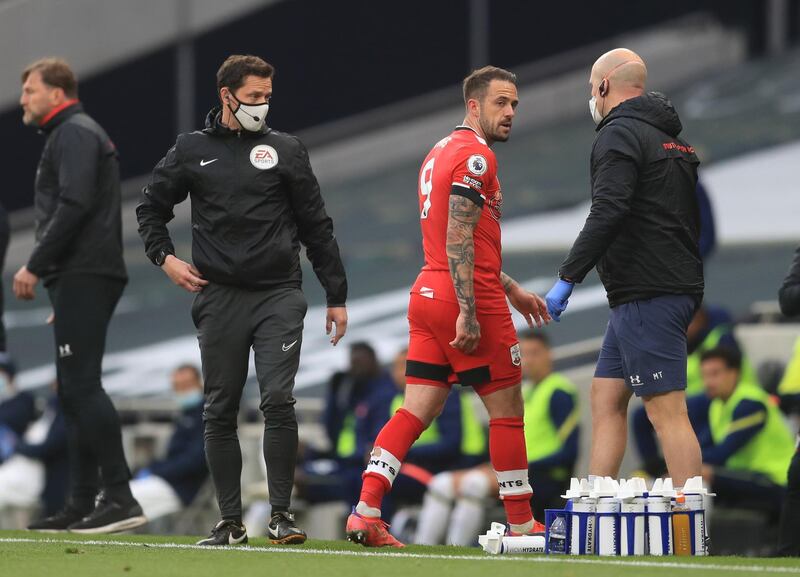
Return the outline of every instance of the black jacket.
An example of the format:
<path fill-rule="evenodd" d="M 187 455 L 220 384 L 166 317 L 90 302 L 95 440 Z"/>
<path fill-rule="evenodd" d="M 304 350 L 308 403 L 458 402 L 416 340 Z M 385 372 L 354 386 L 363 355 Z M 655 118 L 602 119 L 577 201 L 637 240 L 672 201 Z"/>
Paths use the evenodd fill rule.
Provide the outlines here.
<path fill-rule="evenodd" d="M 127 279 L 122 247 L 121 198 L 118 157 L 116 147 L 99 124 L 84 112 L 81 103 L 75 103 L 61 110 L 40 128 L 47 136 L 37 171 L 35 185 L 36 245 L 27 265 L 28 269 L 48 283 L 61 274 L 70 273 L 87 273 Z"/>
<path fill-rule="evenodd" d="M 779 302 L 782 313 L 787 316 L 793 316 L 800 315 L 800 246 L 795 253 L 792 265 L 779 291 Z"/>
<path fill-rule="evenodd" d="M 193 236 L 192 260 L 205 279 L 215 283 L 258 289 L 301 285 L 300 242 L 306 247 L 309 260 L 326 292 L 328 305 L 344 305 L 347 297 L 347 282 L 331 220 L 327 214 L 317 181 L 312 171 L 306 149 L 296 137 L 266 128 L 259 133 L 231 130 L 220 123 L 220 113 L 218 107 L 208 113 L 205 130 L 179 135 L 175 144 L 155 167 L 151 181 L 143 190 L 142 202 L 137 207 L 139 229 L 148 257 L 156 264 L 161 251 L 172 254 L 174 250 L 166 225 L 174 217 L 173 208 L 190 194 Z"/>
<path fill-rule="evenodd" d="M 612 306 L 666 294 L 688 294 L 701 296 L 704 290 L 703 267 L 698 248 L 700 219 L 695 189 L 699 162 L 692 147 L 678 137 L 682 127 L 676 111 L 666 97 L 657 93 L 649 93 L 623 102 L 612 110 L 599 125 L 591 156 L 592 206 L 584 227 L 559 271 L 561 277 L 580 283 L 595 264 Z"/>

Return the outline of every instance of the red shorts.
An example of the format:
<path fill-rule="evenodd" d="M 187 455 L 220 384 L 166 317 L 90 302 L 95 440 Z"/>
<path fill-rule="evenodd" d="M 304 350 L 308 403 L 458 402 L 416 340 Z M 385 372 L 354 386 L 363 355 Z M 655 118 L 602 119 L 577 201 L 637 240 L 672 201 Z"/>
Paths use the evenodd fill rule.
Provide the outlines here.
<path fill-rule="evenodd" d="M 470 386 L 480 395 L 484 396 L 501 389 L 521 384 L 521 358 L 517 334 L 509 313 L 503 314 L 477 314 L 481 332 L 481 338 L 477 349 L 469 355 L 450 346 L 455 337 L 455 328 L 459 310 L 458 303 L 430 299 L 413 293 L 410 298 L 408 314 L 409 328 L 409 346 L 406 373 L 409 384 L 421 384 L 448 387 L 453 383 Z"/>

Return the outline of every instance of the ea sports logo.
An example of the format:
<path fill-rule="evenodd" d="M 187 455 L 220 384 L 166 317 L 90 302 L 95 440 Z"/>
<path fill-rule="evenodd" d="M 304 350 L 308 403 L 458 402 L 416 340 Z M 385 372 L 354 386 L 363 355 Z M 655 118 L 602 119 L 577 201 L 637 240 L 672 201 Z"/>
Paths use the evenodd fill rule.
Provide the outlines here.
<path fill-rule="evenodd" d="M 250 159 L 251 164 L 256 168 L 262 170 L 270 169 L 277 165 L 278 161 L 278 155 L 275 149 L 268 145 L 257 145 L 251 150 Z"/>

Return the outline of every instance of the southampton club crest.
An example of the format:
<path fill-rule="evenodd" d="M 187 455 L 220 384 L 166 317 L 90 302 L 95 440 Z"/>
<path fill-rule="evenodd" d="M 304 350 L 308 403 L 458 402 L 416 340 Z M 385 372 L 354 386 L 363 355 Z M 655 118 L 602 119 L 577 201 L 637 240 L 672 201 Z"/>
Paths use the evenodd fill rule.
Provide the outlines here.
<path fill-rule="evenodd" d="M 467 162 L 467 167 L 470 172 L 478 176 L 482 175 L 487 171 L 488 165 L 486 158 L 484 156 L 477 154 L 470 156 Z"/>
<path fill-rule="evenodd" d="M 515 366 L 521 366 L 521 354 L 520 345 L 521 344 L 517 343 L 511 347 L 510 346 L 510 351 L 512 363 Z"/>

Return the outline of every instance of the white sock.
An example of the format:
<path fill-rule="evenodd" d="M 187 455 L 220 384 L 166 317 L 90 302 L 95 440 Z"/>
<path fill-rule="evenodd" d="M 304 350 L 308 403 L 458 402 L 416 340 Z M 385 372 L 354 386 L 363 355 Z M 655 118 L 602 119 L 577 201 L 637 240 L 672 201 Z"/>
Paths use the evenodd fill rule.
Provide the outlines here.
<path fill-rule="evenodd" d="M 417 531 L 415 537 L 415 544 L 436 545 L 441 544 L 444 538 L 453 504 L 454 491 L 452 473 L 440 473 L 431 480 L 424 498 L 418 521 Z"/>
<path fill-rule="evenodd" d="M 461 484 L 461 497 L 457 502 L 450 519 L 450 525 L 446 543 L 455 545 L 470 546 L 474 544 L 484 522 L 484 515 L 486 502 L 490 489 L 489 480 L 484 471 L 474 470 L 467 473 L 463 478 Z"/>
<path fill-rule="evenodd" d="M 450 524 L 447 539 L 447 544 L 462 546 L 471 546 L 475 543 L 484 523 L 485 507 L 485 501 L 471 498 L 462 498 L 457 501 L 450 519 Z"/>
<path fill-rule="evenodd" d="M 356 507 L 356 512 L 360 515 L 368 517 L 379 518 L 381 517 L 381 510 L 379 509 L 368 506 L 364 501 L 359 501 Z"/>

